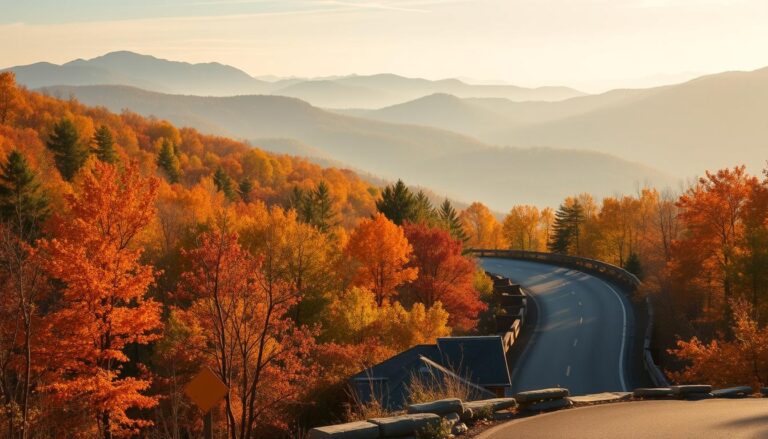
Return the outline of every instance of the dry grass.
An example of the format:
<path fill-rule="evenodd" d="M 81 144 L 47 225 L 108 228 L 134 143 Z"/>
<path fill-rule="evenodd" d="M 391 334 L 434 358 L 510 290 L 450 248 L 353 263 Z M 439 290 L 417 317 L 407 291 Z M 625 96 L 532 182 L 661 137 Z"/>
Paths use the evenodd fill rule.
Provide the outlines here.
<path fill-rule="evenodd" d="M 395 413 L 386 409 L 377 398 L 365 403 L 356 398 L 354 402 L 347 406 L 344 416 L 347 422 L 359 421 L 374 418 L 393 416 Z"/>
<path fill-rule="evenodd" d="M 387 409 L 383 403 L 384 399 L 371 380 L 369 389 L 371 397 L 370 401 L 365 402 L 361 400 L 357 392 L 350 388 L 349 395 L 351 402 L 345 409 L 344 417 L 347 422 L 350 422 L 380 417 L 387 417 L 396 414 L 392 411 Z"/>
<path fill-rule="evenodd" d="M 409 403 L 421 403 L 450 398 L 457 398 L 463 401 L 471 401 L 476 400 L 482 397 L 481 391 L 471 384 L 471 381 L 467 378 L 463 379 L 457 375 L 443 373 L 437 374 L 433 369 L 429 369 L 429 373 L 413 374 L 408 385 Z"/>

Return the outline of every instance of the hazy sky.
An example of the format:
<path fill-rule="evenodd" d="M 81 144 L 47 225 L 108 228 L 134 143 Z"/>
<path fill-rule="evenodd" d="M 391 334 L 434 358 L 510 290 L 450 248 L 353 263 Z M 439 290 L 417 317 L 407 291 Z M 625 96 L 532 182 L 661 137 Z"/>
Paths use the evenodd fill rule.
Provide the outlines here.
<path fill-rule="evenodd" d="M 363 74 L 386 72 L 431 78 L 466 76 L 481 79 L 499 79 L 525 86 L 564 84 L 592 91 L 615 86 L 641 86 L 687 78 L 695 74 L 735 69 L 751 70 L 768 65 L 768 0 L 312 0 L 0 0 L 0 67 L 43 61 L 64 62 L 78 57 L 89 58 L 114 50 L 131 50 L 170 59 L 197 62 L 216 61 L 233 65 L 254 75 L 315 76 L 356 73 Z"/>

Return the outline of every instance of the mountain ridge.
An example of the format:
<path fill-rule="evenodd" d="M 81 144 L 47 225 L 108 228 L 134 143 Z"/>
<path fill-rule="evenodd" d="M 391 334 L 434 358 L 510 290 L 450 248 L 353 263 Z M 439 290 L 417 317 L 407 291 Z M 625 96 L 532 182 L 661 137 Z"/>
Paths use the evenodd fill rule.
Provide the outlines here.
<path fill-rule="evenodd" d="M 17 73 L 17 82 L 33 89 L 61 85 L 128 85 L 165 93 L 210 96 L 227 96 L 261 94 L 284 94 L 302 99 L 320 107 L 347 108 L 362 106 L 373 109 L 402 102 L 435 92 L 448 92 L 464 96 L 498 96 L 521 100 L 558 100 L 585 94 L 580 91 L 565 87 L 549 87 L 527 88 L 510 85 L 480 85 L 468 84 L 454 78 L 431 80 L 420 78 L 411 78 L 391 73 L 383 73 L 371 75 L 352 75 L 310 79 L 298 78 L 278 78 L 273 82 L 258 79 L 235 67 L 215 62 L 203 63 L 193 63 L 174 61 L 124 50 L 112 52 L 89 59 L 76 59 L 60 65 L 49 63 L 44 67 L 33 64 L 4 68 Z M 75 75 L 73 69 L 88 70 L 89 74 Z M 300 84 L 304 84 L 310 90 L 302 90 Z"/>
<path fill-rule="evenodd" d="M 583 151 L 573 152 L 552 149 L 498 148 L 462 134 L 430 127 L 382 122 L 327 111 L 295 98 L 267 95 L 224 97 L 208 97 L 169 95 L 125 86 L 50 87 L 42 90 L 50 94 L 72 96 L 88 105 L 100 105 L 114 111 L 129 109 L 143 115 L 161 117 L 179 125 L 199 124 L 203 121 L 224 131 L 214 133 L 255 142 L 259 139 L 294 139 L 300 147 L 389 180 L 401 178 L 410 184 L 428 187 L 453 199 L 481 199 L 496 211 L 503 211 L 512 205 L 523 201 L 541 205 L 556 206 L 566 196 L 593 189 L 597 196 L 634 192 L 636 184 L 648 181 L 662 187 L 675 184 L 676 180 L 667 175 L 639 164 L 613 157 Z M 540 184 L 532 185 L 533 178 L 562 183 L 558 190 L 537 191 Z M 561 163 L 564 156 L 570 159 L 560 168 L 551 168 L 546 162 Z M 493 168 L 485 169 L 472 163 L 483 163 Z M 519 163 L 526 163 L 525 169 L 519 169 Z M 565 173 L 561 177 L 552 173 Z"/>

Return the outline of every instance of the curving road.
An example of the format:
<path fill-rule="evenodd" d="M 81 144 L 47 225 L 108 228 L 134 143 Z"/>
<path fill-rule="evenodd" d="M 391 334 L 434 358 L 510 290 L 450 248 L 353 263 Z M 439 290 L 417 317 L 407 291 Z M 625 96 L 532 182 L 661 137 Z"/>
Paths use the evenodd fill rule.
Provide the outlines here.
<path fill-rule="evenodd" d="M 503 424 L 479 435 L 476 439 L 550 438 L 587 439 L 704 438 L 768 438 L 768 398 L 751 398 L 741 400 L 714 399 L 701 401 L 677 401 L 673 400 L 655 401 L 624 402 L 572 409 L 520 419 Z"/>
<path fill-rule="evenodd" d="M 632 317 L 628 302 L 619 289 L 602 280 L 579 271 L 534 262 L 491 258 L 480 258 L 484 269 L 507 277 L 520 284 L 532 295 L 538 310 L 538 318 L 536 330 L 512 372 L 512 392 L 559 386 L 567 388 L 575 395 L 628 390 L 626 374 L 627 329 Z"/>

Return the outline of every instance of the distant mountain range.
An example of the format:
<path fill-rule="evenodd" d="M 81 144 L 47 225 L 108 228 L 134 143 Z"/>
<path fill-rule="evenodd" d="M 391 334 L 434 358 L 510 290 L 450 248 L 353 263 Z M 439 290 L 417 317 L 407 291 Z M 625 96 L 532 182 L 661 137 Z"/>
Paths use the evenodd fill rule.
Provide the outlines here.
<path fill-rule="evenodd" d="M 584 95 L 584 93 L 565 87 L 526 88 L 509 85 L 475 85 L 452 79 L 434 81 L 417 78 L 408 78 L 392 74 L 382 74 L 367 76 L 348 76 L 317 79 L 288 78 L 269 81 L 255 78 L 236 68 L 218 63 L 193 64 L 166 60 L 126 51 L 118 51 L 87 60 L 79 59 L 60 65 L 43 62 L 29 65 L 6 68 L 16 73 L 18 82 L 32 88 L 62 85 L 128 85 L 156 92 L 205 96 L 228 96 L 262 94 L 278 95 L 298 98 L 320 107 L 333 108 L 378 108 L 403 102 L 434 93 L 447 93 L 462 97 L 498 97 L 518 101 L 554 101 Z"/>
<path fill-rule="evenodd" d="M 661 187 L 678 184 L 674 178 L 646 166 L 603 153 L 543 148 L 498 148 L 469 136 L 438 128 L 378 121 L 324 110 L 297 99 L 279 96 L 204 97 L 163 94 L 126 86 L 83 86 L 79 87 L 47 87 L 43 91 L 57 97 L 74 96 L 85 104 L 105 106 L 113 111 L 130 110 L 167 119 L 178 125 L 192 126 L 208 132 L 244 139 L 270 150 L 315 156 L 322 160 L 335 160 L 389 179 L 402 178 L 410 184 L 421 185 L 458 200 L 481 200 L 497 211 L 505 211 L 514 204 L 523 203 L 556 206 L 565 196 L 588 191 L 599 197 L 635 191 L 638 185 L 653 184 Z"/>
<path fill-rule="evenodd" d="M 680 84 L 637 90 L 617 90 L 598 95 L 578 97 L 558 102 L 515 102 L 505 99 L 463 99 L 452 95 L 436 94 L 377 110 L 356 110 L 344 112 L 360 117 L 395 123 L 404 123 L 448 129 L 475 137 L 485 142 L 500 145 L 567 148 L 603 152 L 630 160 L 644 163 L 680 177 L 700 176 L 704 171 L 744 164 L 756 173 L 765 167 L 768 159 L 768 68 L 749 72 L 729 72 L 706 76 Z"/>

